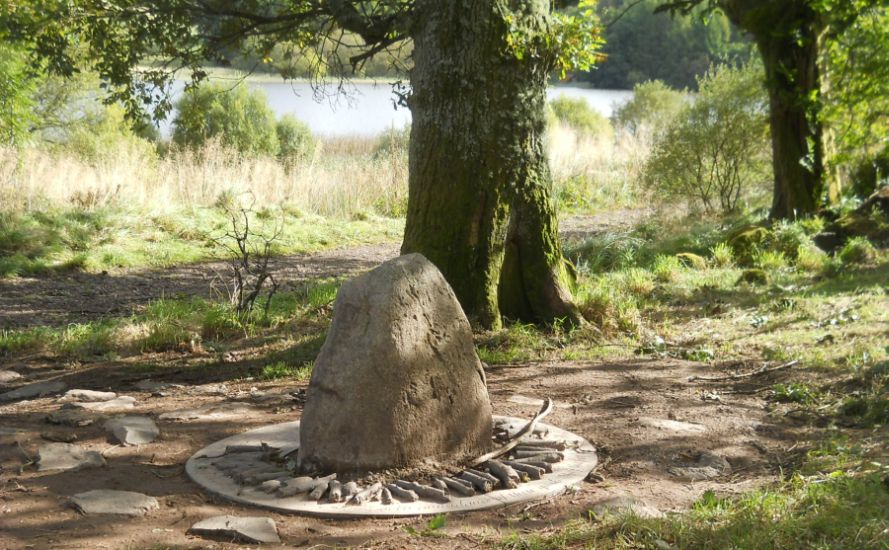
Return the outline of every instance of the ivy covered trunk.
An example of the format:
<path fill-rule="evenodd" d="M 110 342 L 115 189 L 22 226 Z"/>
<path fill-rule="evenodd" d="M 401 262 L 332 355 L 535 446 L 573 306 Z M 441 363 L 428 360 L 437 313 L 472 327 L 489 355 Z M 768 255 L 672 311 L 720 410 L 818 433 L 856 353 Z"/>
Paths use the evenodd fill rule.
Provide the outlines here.
<path fill-rule="evenodd" d="M 824 138 L 822 123 L 818 120 L 821 85 L 818 55 L 823 28 L 820 16 L 806 0 L 723 0 L 722 5 L 733 22 L 753 35 L 764 63 L 770 106 L 769 116 L 773 155 L 773 167 L 775 182 L 771 217 L 775 219 L 791 219 L 814 214 L 821 205 L 825 178 Z"/>
<path fill-rule="evenodd" d="M 402 253 L 421 252 L 442 271 L 474 325 L 493 330 L 501 325 L 501 314 L 533 322 L 551 322 L 561 318 L 577 323 L 582 319 L 571 299 L 572 274 L 560 248 L 551 190 L 551 180 L 544 149 L 546 85 L 552 61 L 539 57 L 518 55 L 508 47 L 509 25 L 519 22 L 525 27 L 543 29 L 548 24 L 549 2 L 544 0 L 523 1 L 515 12 L 507 0 L 476 2 L 468 0 L 417 0 L 412 32 L 414 67 L 411 74 L 412 94 L 408 101 L 412 114 L 408 211 Z"/>

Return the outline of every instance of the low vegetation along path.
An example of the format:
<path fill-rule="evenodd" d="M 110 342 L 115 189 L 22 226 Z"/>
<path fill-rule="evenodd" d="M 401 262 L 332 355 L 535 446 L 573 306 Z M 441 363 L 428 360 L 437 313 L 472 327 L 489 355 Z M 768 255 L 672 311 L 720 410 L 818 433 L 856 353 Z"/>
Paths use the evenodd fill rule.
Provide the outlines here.
<path fill-rule="evenodd" d="M 0 279 L 0 329 L 17 329 L 35 326 L 58 326 L 95 320 L 100 318 L 126 316 L 148 303 L 162 298 L 207 297 L 217 289 L 224 292 L 222 283 L 228 273 L 225 262 L 202 262 L 163 269 L 141 270 L 127 270 L 112 274 L 73 272 L 33 278 Z M 399 250 L 397 242 L 326 251 L 320 253 L 277 257 L 271 263 L 271 269 L 280 283 L 292 285 L 319 279 L 345 276 L 369 269 L 397 255 Z M 627 227 L 641 215 L 638 211 L 608 213 L 597 216 L 568 218 L 563 223 L 563 237 L 570 240 L 581 239 L 606 231 Z"/>

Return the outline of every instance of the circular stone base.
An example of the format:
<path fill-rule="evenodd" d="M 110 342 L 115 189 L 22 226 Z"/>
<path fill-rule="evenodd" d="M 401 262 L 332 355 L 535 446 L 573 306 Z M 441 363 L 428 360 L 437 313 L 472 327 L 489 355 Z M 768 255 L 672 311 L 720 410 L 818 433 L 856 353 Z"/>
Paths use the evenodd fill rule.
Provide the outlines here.
<path fill-rule="evenodd" d="M 213 461 L 224 454 L 227 446 L 264 444 L 277 449 L 295 449 L 299 443 L 299 422 L 295 421 L 259 428 L 215 442 L 194 454 L 186 463 L 186 472 L 197 483 L 210 492 L 239 503 L 258 506 L 280 512 L 325 517 L 390 517 L 428 515 L 453 512 L 457 513 L 494 508 L 517 503 L 543 499 L 560 494 L 569 486 L 582 481 L 597 464 L 595 448 L 585 439 L 565 430 L 541 422 L 526 440 L 531 441 L 566 441 L 570 447 L 564 451 L 564 460 L 553 465 L 553 471 L 544 475 L 541 479 L 522 483 L 516 489 L 499 489 L 489 493 L 466 497 L 453 494 L 451 502 L 443 503 L 420 500 L 412 503 L 401 502 L 396 499 L 389 506 L 375 500 L 358 505 L 312 500 L 305 494 L 282 498 L 253 487 L 241 485 L 213 465 Z M 512 417 L 494 416 L 495 425 L 512 435 L 526 424 L 527 420 Z"/>

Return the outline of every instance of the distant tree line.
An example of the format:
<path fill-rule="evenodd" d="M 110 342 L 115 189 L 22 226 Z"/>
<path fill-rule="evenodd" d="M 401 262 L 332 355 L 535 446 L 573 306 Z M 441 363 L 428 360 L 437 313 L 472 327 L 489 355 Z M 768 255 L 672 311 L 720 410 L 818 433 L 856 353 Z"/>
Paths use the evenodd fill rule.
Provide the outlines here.
<path fill-rule="evenodd" d="M 612 89 L 631 89 L 637 84 L 651 80 L 659 80 L 674 88 L 697 90 L 698 78 L 704 75 L 711 65 L 728 62 L 735 64 L 746 62 L 753 52 L 751 43 L 732 25 L 724 14 L 720 12 L 704 15 L 700 9 L 688 15 L 671 16 L 665 13 L 654 13 L 662 2 L 658 0 L 600 0 L 598 8 L 603 27 L 605 59 L 589 72 L 575 74 L 576 80 L 589 83 L 597 88 Z"/>
<path fill-rule="evenodd" d="M 753 52 L 751 42 L 731 24 L 723 13 L 714 13 L 705 16 L 702 11 L 688 15 L 672 15 L 654 12 L 662 2 L 658 0 L 600 0 L 597 8 L 604 27 L 604 60 L 591 71 L 575 73 L 572 79 L 605 89 L 632 89 L 636 84 L 652 80 L 659 80 L 674 88 L 696 90 L 699 77 L 703 76 L 712 65 L 727 62 L 740 64 L 748 60 Z M 301 48 L 292 43 L 283 42 L 264 52 L 258 42 L 247 42 L 247 47 L 221 49 L 217 64 L 248 72 L 287 73 L 296 77 L 316 76 L 319 69 L 329 76 L 390 77 L 406 77 L 411 65 L 412 42 L 408 41 L 399 48 L 384 51 L 353 69 L 347 59 L 360 50 L 361 39 L 354 33 L 340 30 L 338 35 L 312 48 Z"/>

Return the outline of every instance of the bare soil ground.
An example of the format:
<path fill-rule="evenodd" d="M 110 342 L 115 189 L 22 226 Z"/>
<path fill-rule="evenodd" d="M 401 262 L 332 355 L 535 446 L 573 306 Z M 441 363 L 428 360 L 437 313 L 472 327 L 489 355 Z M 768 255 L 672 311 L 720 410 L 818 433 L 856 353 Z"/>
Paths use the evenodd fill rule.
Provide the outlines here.
<path fill-rule="evenodd" d="M 129 315 L 136 309 L 154 300 L 184 296 L 208 297 L 214 282 L 227 270 L 225 262 L 203 262 L 159 270 L 128 270 L 112 273 L 90 273 L 80 272 L 60 273 L 44 277 L 26 277 L 0 280 L 0 329 L 15 329 L 36 326 L 55 326 L 88 321 L 104 317 Z M 271 262 L 271 268 L 280 282 L 292 284 L 324 278 L 345 276 L 369 269 L 398 254 L 399 246 L 396 242 L 302 255 L 278 257 Z M 562 224 L 562 236 L 567 240 L 582 239 L 603 232 L 629 226 L 642 215 L 642 211 L 617 211 L 593 217 L 568 217 Z"/>
<path fill-rule="evenodd" d="M 140 391 L 136 385 L 148 376 L 138 360 L 109 361 L 77 367 L 41 362 L 15 366 L 30 381 L 53 379 L 64 381 L 68 388 L 110 390 L 137 398 L 136 408 L 126 414 L 160 415 L 165 412 L 211 404 L 238 403 L 250 409 L 233 417 L 207 421 L 159 421 L 161 439 L 139 447 L 120 447 L 108 441 L 100 420 L 86 427 L 51 426 L 45 418 L 63 406 L 53 396 L 0 405 L 0 548 L 237 548 L 240 544 L 194 538 L 185 533 L 193 523 L 214 515 L 266 516 L 276 520 L 284 546 L 343 545 L 389 548 L 473 548 L 490 545 L 509 532 L 539 529 L 584 516 L 592 506 L 617 496 L 627 496 L 662 512 L 683 510 L 710 488 L 720 494 L 738 493 L 773 480 L 811 433 L 784 415 L 772 415 L 757 389 L 771 386 L 781 372 L 729 382 L 690 382 L 692 375 L 711 376 L 730 369 L 753 370 L 758 364 L 715 367 L 673 359 L 540 363 L 488 367 L 489 388 L 495 413 L 529 418 L 538 408 L 516 397 L 553 397 L 559 406 L 546 421 L 585 436 L 600 449 L 602 480 L 587 482 L 552 500 L 490 511 L 449 517 L 440 536 L 419 538 L 404 528 L 411 526 L 422 532 L 426 519 L 334 521 L 282 515 L 232 504 L 202 492 L 185 474 L 183 464 L 197 450 L 218 439 L 256 427 L 298 419 L 302 407 L 293 393 L 308 386 L 306 382 L 283 381 L 263 382 L 237 377 L 235 368 L 176 368 L 181 360 L 168 355 L 162 377 L 152 368 L 156 381 L 175 384 L 160 392 Z M 163 272 L 58 277 L 0 282 L 0 325 L 25 326 L 124 313 L 163 292 L 172 293 L 205 292 L 212 266 L 202 264 Z M 279 260 L 279 267 L 293 279 L 340 275 L 368 268 L 398 252 L 395 244 Z M 79 515 L 67 502 L 70 495 L 98 488 L 136 491 L 157 497 L 161 508 L 141 518 Z M 76 435 L 76 443 L 105 455 L 106 467 L 79 471 L 37 472 L 32 463 L 47 431 Z M 692 466 L 704 450 L 726 458 L 731 469 L 712 479 L 694 481 L 675 469 Z M 583 235 L 603 226 L 584 222 Z"/>

